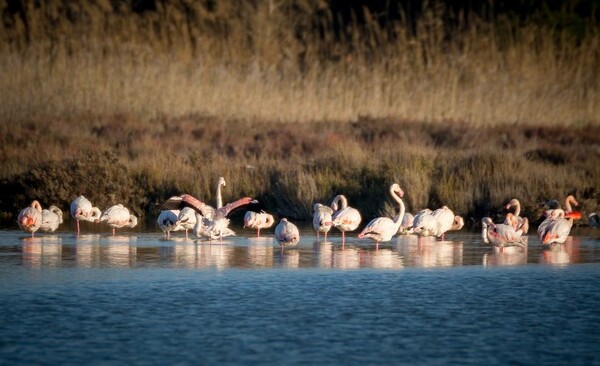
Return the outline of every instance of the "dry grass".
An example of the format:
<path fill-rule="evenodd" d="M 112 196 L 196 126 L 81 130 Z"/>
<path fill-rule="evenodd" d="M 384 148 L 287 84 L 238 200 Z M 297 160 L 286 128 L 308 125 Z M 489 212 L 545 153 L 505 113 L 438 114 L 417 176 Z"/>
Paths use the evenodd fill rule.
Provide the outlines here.
<path fill-rule="evenodd" d="M 386 190 L 392 182 L 399 182 L 406 192 L 405 201 L 410 211 L 447 205 L 474 221 L 483 216 L 503 213 L 502 205 L 515 196 L 521 200 L 525 214 L 533 219 L 538 218 L 538 203 L 550 198 L 560 199 L 570 193 L 575 194 L 586 212 L 598 211 L 600 199 L 597 183 L 600 176 L 600 126 L 535 128 L 514 126 L 474 127 L 462 123 L 448 124 L 414 122 L 389 119 L 366 119 L 351 123 L 326 122 L 283 125 L 266 122 L 221 121 L 203 117 L 154 120 L 150 123 L 134 118 L 83 118 L 89 123 L 81 124 L 81 119 L 37 120 L 27 124 L 17 123 L 0 131 L 8 139 L 3 142 L 0 159 L 7 163 L 0 171 L 0 211 L 14 215 L 34 197 L 44 205 L 55 204 L 65 208 L 76 195 L 83 194 L 102 207 L 122 202 L 141 214 L 155 216 L 158 203 L 175 194 L 189 193 L 213 204 L 217 177 L 224 176 L 228 183 L 223 192 L 224 200 L 231 201 L 245 195 L 258 198 L 265 209 L 278 215 L 306 219 L 310 217 L 312 204 L 318 202 L 329 203 L 336 194 L 344 193 L 354 207 L 358 207 L 366 219 L 395 210 Z M 35 155 L 22 153 L 21 145 L 26 140 L 28 151 L 36 151 Z"/>
<path fill-rule="evenodd" d="M 414 34 L 401 22 L 382 29 L 367 12 L 365 24 L 349 24 L 343 38 L 334 31 L 326 3 L 318 1 L 192 2 L 157 2 L 157 10 L 139 14 L 101 0 L 95 2 L 45 1 L 38 8 L 32 0 L 23 0 L 23 17 L 16 13 L 5 22 L 0 42 L 0 114 L 5 121 L 42 117 L 119 114 L 147 119 L 165 116 L 169 118 L 198 114 L 229 119 L 282 121 L 287 122 L 357 120 L 362 116 L 432 121 L 466 121 L 476 125 L 529 124 L 579 125 L 600 123 L 600 40 L 597 29 L 590 27 L 586 36 L 580 39 L 540 26 L 515 27 L 499 18 L 495 23 L 481 21 L 471 14 L 469 24 L 459 21 L 455 30 L 448 31 L 442 19 L 447 15 L 441 7 L 427 8 L 417 22 Z"/>
<path fill-rule="evenodd" d="M 220 175 L 229 181 L 223 195 L 226 202 L 245 194 L 258 198 L 269 212 L 308 219 L 313 202 L 328 202 L 341 192 L 368 218 L 394 210 L 386 190 L 391 181 L 401 183 L 409 211 L 446 204 L 471 219 L 496 214 L 511 197 L 521 198 L 526 215 L 535 217 L 539 201 L 575 193 L 586 211 L 598 210 L 600 195 L 598 188 L 600 148 L 600 39 L 597 26 L 590 26 L 585 35 L 578 38 L 537 25 L 514 26 L 500 18 L 486 23 L 471 13 L 469 24 L 459 19 L 450 31 L 445 25 L 446 10 L 437 6 L 426 8 L 414 25 L 414 33 L 401 21 L 384 29 L 366 12 L 364 24 L 347 24 L 343 32 L 336 31 L 326 1 L 188 1 L 156 2 L 157 10 L 138 14 L 107 0 L 85 2 L 20 0 L 22 11 L 4 10 L 0 33 L 0 212 L 12 216 L 33 199 L 67 208 L 70 200 L 81 193 L 101 206 L 122 202 L 141 214 L 156 215 L 157 204 L 174 194 L 187 192 L 213 203 L 215 182 Z"/>

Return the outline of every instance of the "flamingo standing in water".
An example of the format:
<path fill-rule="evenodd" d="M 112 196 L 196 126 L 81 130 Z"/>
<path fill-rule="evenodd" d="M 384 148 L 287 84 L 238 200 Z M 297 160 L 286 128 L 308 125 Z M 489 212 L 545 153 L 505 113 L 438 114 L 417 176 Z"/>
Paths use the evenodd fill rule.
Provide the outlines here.
<path fill-rule="evenodd" d="M 560 244 L 564 243 L 568 237 L 573 224 L 573 217 L 567 217 L 563 209 L 554 209 L 550 215 L 538 228 L 538 237 L 542 243 L 544 245 L 548 246 L 555 243 Z"/>
<path fill-rule="evenodd" d="M 77 230 L 77 234 L 81 233 L 80 232 L 80 226 L 79 221 L 98 222 L 102 213 L 99 208 L 93 207 L 91 203 L 88 199 L 81 195 L 76 198 L 71 202 L 70 207 L 70 213 L 72 217 L 76 220 Z"/>
<path fill-rule="evenodd" d="M 33 200 L 31 205 L 21 210 L 18 216 L 17 221 L 19 227 L 23 230 L 31 233 L 33 238 L 35 232 L 41 227 L 42 223 L 42 209 L 40 204 L 37 200 Z"/>
<path fill-rule="evenodd" d="M 331 207 L 334 213 L 332 217 L 332 225 L 342 232 L 342 243 L 345 244 L 345 232 L 355 230 L 359 226 L 362 219 L 360 214 L 358 210 L 349 206 L 348 205 L 346 197 L 343 195 L 338 195 L 333 200 L 330 207 Z M 338 211 L 338 202 L 340 202 L 340 207 Z"/>
<path fill-rule="evenodd" d="M 286 218 L 282 218 L 278 224 L 275 229 L 275 237 L 278 243 L 282 246 L 293 246 L 297 245 L 300 239 L 299 229 L 293 223 L 289 222 Z"/>
<path fill-rule="evenodd" d="M 499 247 L 502 252 L 504 247 L 511 246 L 516 246 L 523 247 L 526 246 L 521 237 L 523 233 L 521 229 L 517 230 L 516 231 L 512 225 L 504 224 L 494 224 L 491 218 L 485 217 L 481 220 L 482 226 L 482 233 L 481 233 L 483 241 L 497 247 Z"/>
<path fill-rule="evenodd" d="M 40 230 L 48 232 L 54 232 L 63 221 L 63 214 L 61 210 L 56 206 L 52 205 L 47 209 L 42 210 L 42 223 L 40 227 Z"/>
<path fill-rule="evenodd" d="M 443 207 L 434 211 L 431 215 L 437 220 L 437 231 L 436 236 L 442 240 L 445 240 L 445 233 L 448 231 L 456 231 L 461 229 L 464 225 L 464 221 L 462 217 L 454 214 L 447 206 L 443 206 Z"/>
<path fill-rule="evenodd" d="M 327 232 L 331 229 L 332 225 L 332 220 L 333 210 L 329 207 L 326 206 L 319 203 L 316 203 L 313 207 L 314 211 L 313 216 L 313 227 L 317 233 L 317 240 L 319 240 L 319 236 L 320 232 L 324 233 L 324 240 L 327 241 Z"/>
<path fill-rule="evenodd" d="M 132 228 L 136 226 L 138 221 L 136 216 L 130 214 L 129 210 L 121 204 L 119 204 L 111 207 L 104 211 L 100 217 L 99 221 L 105 223 L 111 227 L 112 229 L 113 236 L 115 236 L 115 231 L 117 228 L 128 227 Z"/>
<path fill-rule="evenodd" d="M 408 212 L 405 212 L 403 219 L 402 217 L 402 222 L 398 231 L 399 236 L 400 235 L 409 235 L 413 233 L 413 227 L 415 216 Z"/>
<path fill-rule="evenodd" d="M 175 231 L 181 230 L 181 227 L 178 222 L 178 218 L 180 211 L 178 210 L 164 210 L 160 212 L 160 213 L 157 219 L 158 224 L 160 229 L 164 232 L 165 237 L 168 239 L 170 236 L 170 232 Z"/>
<path fill-rule="evenodd" d="M 257 230 L 257 237 L 260 237 L 260 230 L 271 227 L 274 223 L 274 219 L 272 215 L 266 213 L 266 212 L 262 211 L 259 213 L 252 211 L 247 211 L 244 217 L 244 227 L 246 227 Z"/>
<path fill-rule="evenodd" d="M 378 249 L 379 242 L 386 242 L 391 240 L 392 236 L 396 234 L 398 231 L 402 222 L 405 211 L 405 207 L 402 199 L 404 192 L 396 182 L 390 186 L 390 193 L 392 197 L 399 205 L 399 213 L 393 220 L 387 217 L 379 217 L 371 220 L 358 236 L 358 238 L 370 238 L 376 242 L 376 249 Z"/>
<path fill-rule="evenodd" d="M 514 213 L 507 213 L 504 224 L 513 226 L 516 232 L 521 229 L 522 234 L 527 234 L 529 226 L 528 219 L 520 216 L 521 209 L 521 205 L 518 199 L 513 198 L 504 206 L 507 210 L 514 206 Z"/>
<path fill-rule="evenodd" d="M 185 230 L 185 236 L 188 240 L 188 230 L 193 230 L 197 223 L 196 212 L 192 208 L 188 207 L 184 207 L 178 214 L 178 223 L 181 229 Z"/>
<path fill-rule="evenodd" d="M 437 222 L 433 215 L 433 211 L 427 208 L 418 212 L 415 216 L 413 222 L 413 232 L 419 236 L 419 238 L 429 236 L 435 236 L 437 233 Z"/>
<path fill-rule="evenodd" d="M 225 181 L 223 177 L 220 177 L 217 186 L 217 207 L 216 209 L 188 194 L 170 197 L 161 207 L 161 210 L 168 210 L 172 209 L 181 210 L 185 207 L 189 207 L 196 211 L 196 223 L 193 230 L 197 236 L 203 236 L 211 239 L 220 239 L 223 237 L 235 235 L 234 231 L 228 228 L 230 221 L 227 217 L 234 210 L 238 208 L 250 204 L 259 202 L 249 197 L 244 197 L 222 207 L 221 190 L 221 186 L 225 186 Z"/>

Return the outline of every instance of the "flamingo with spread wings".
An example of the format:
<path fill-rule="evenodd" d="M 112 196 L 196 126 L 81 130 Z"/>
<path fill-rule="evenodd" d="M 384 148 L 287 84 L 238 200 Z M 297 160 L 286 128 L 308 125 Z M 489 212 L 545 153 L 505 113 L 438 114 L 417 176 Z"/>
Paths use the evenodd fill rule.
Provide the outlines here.
<path fill-rule="evenodd" d="M 221 192 L 221 186 L 225 186 L 225 180 L 220 176 L 217 187 L 217 207 L 216 209 L 188 194 L 170 197 L 161 207 L 161 210 L 181 210 L 185 207 L 189 207 L 196 211 L 196 224 L 194 227 L 194 231 L 197 236 L 203 236 L 211 239 L 221 239 L 222 237 L 235 235 L 234 231 L 228 228 L 230 221 L 227 216 L 240 207 L 253 203 L 259 202 L 249 197 L 244 197 L 222 207 Z"/>

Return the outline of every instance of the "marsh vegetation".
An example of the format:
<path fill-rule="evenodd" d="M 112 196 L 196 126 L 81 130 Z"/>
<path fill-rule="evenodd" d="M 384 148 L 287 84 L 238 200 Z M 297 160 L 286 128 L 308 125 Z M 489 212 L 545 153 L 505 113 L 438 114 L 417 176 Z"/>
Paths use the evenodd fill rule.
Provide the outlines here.
<path fill-rule="evenodd" d="M 534 22 L 517 22 L 502 13 L 487 17 L 469 10 L 455 11 L 439 2 L 421 7 L 418 17 L 384 21 L 366 6 L 344 23 L 328 1 L 152 2 L 150 9 L 136 9 L 134 2 L 6 1 L 0 35 L 0 162 L 0 211 L 13 215 L 35 198 L 45 205 L 58 204 L 62 206 L 81 193 L 103 207 L 121 201 L 139 214 L 155 214 L 156 204 L 173 194 L 187 192 L 212 202 L 214 181 L 221 175 L 228 179 L 225 199 L 248 195 L 258 198 L 270 212 L 307 219 L 313 202 L 326 202 L 342 191 L 367 217 L 394 210 L 385 193 L 390 182 L 398 181 L 405 190 L 408 210 L 447 205 L 465 216 L 475 218 L 496 213 L 509 198 L 520 197 L 527 215 L 535 215 L 539 201 L 575 194 L 585 210 L 597 211 L 600 146 L 600 39 L 596 23 L 583 19 L 580 31 Z"/>

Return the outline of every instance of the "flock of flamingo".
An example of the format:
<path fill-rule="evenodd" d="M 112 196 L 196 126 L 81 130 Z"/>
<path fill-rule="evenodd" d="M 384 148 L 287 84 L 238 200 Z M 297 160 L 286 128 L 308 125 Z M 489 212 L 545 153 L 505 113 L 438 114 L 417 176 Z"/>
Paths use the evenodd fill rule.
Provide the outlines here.
<path fill-rule="evenodd" d="M 258 202 L 247 196 L 224 206 L 222 202 L 221 188 L 226 186 L 225 178 L 219 177 L 216 194 L 216 207 L 212 207 L 188 194 L 170 197 L 162 206 L 157 222 L 167 239 L 175 231 L 184 231 L 187 239 L 189 229 L 197 236 L 215 240 L 236 234 L 229 226 L 230 220 L 227 216 L 236 209 Z M 380 242 L 390 241 L 394 235 L 416 235 L 420 237 L 436 237 L 444 240 L 445 232 L 460 230 L 464 225 L 464 219 L 445 206 L 435 210 L 423 209 L 414 216 L 406 211 L 402 198 L 405 192 L 395 183 L 389 187 L 389 194 L 398 205 L 399 213 L 393 217 L 379 217 L 370 221 L 357 236 L 361 239 L 371 239 L 378 246 Z M 481 219 L 482 229 L 481 235 L 484 242 L 500 248 L 511 246 L 525 247 L 523 237 L 529 230 L 529 219 L 520 216 L 521 206 L 517 199 L 512 199 L 504 208 L 515 211 L 507 213 L 503 223 L 494 223 L 490 216 Z M 320 234 L 324 234 L 325 241 L 332 226 L 341 231 L 343 245 L 345 241 L 345 233 L 357 230 L 362 220 L 361 214 L 356 208 L 350 207 L 345 195 L 337 195 L 329 206 L 318 203 L 314 204 L 313 226 L 320 241 Z M 549 208 L 545 213 L 546 218 L 538 227 L 537 235 L 541 243 L 546 246 L 564 243 L 570 232 L 574 220 L 582 217 L 580 212 L 571 209 L 579 204 L 570 194 L 565 201 L 565 208 L 561 209 L 559 201 L 551 200 L 545 203 Z M 83 196 L 77 196 L 70 205 L 70 213 L 76 222 L 78 235 L 80 231 L 79 221 L 103 223 L 111 227 L 114 236 L 117 228 L 127 227 L 134 228 L 137 224 L 137 219 L 127 208 L 120 204 L 112 206 L 103 212 Z M 40 203 L 36 200 L 20 212 L 17 219 L 19 227 L 33 236 L 37 230 L 54 232 L 63 221 L 62 211 L 54 205 L 42 210 Z M 296 246 L 300 240 L 300 233 L 297 226 L 283 217 L 275 228 L 275 238 L 281 246 Z M 260 230 L 272 227 L 275 221 L 272 215 L 265 212 L 247 211 L 244 217 L 244 227 L 257 230 L 257 236 L 260 237 Z M 594 213 L 589 216 L 590 226 L 600 227 L 599 216 Z"/>

